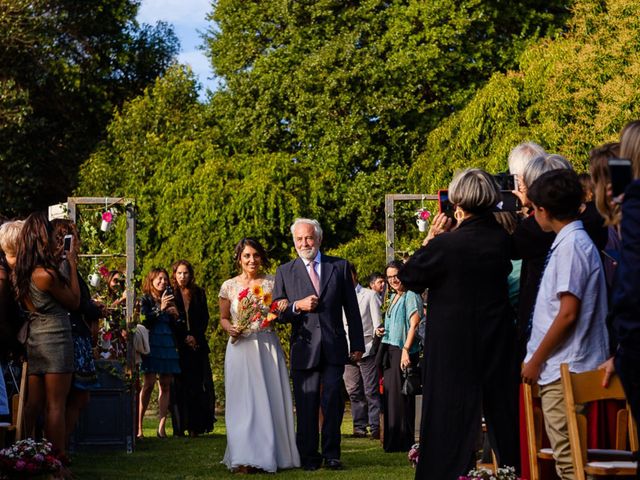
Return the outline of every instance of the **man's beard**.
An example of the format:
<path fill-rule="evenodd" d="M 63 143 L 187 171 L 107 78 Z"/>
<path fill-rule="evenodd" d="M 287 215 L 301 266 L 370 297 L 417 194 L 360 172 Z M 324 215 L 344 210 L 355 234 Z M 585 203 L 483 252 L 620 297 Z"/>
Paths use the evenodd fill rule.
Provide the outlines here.
<path fill-rule="evenodd" d="M 300 257 L 306 260 L 314 260 L 317 254 L 318 249 L 312 248 L 310 249 L 301 249 L 297 250 L 298 253 Z"/>

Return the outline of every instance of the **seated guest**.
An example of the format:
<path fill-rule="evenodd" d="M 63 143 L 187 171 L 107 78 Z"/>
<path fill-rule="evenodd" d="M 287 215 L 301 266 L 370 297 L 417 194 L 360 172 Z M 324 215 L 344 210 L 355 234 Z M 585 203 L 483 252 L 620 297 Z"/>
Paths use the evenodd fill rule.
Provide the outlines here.
<path fill-rule="evenodd" d="M 508 294 L 508 276 L 511 269 L 509 235 L 496 220 L 492 212 L 501 199 L 499 188 L 492 176 L 480 169 L 468 169 L 455 176 L 449 187 L 449 199 L 455 205 L 458 227 L 450 232 L 452 221 L 442 213 L 436 216 L 423 246 L 412 255 L 398 275 L 400 281 L 409 291 L 420 292 L 429 288 L 429 301 L 424 350 L 426 371 L 424 375 L 420 455 L 415 478 L 455 480 L 475 466 L 476 448 L 484 413 L 491 444 L 500 465 L 518 466 L 519 461 L 517 407 L 518 384 L 513 373 L 514 328 Z"/>
<path fill-rule="evenodd" d="M 343 377 L 350 400 L 353 423 L 353 437 L 367 437 L 367 428 L 369 426 L 372 438 L 379 439 L 380 435 L 379 423 L 381 404 L 379 389 L 379 377 L 373 349 L 375 332 L 381 323 L 380 300 L 377 293 L 370 289 L 364 288 L 358 283 L 355 265 L 349 263 L 355 289 L 362 321 L 365 346 L 365 351 L 360 362 L 346 364 Z M 343 320 L 346 332 L 348 332 L 346 316 Z"/>

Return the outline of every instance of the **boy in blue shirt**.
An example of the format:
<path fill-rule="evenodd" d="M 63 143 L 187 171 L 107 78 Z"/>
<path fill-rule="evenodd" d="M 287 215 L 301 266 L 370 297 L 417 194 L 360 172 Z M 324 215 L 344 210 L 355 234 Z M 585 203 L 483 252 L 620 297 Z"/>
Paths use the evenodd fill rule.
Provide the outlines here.
<path fill-rule="evenodd" d="M 532 319 L 531 336 L 527 346 L 527 353 L 522 371 L 523 382 L 539 384 L 546 431 L 553 449 L 557 474 L 564 480 L 574 480 L 574 474 L 569 443 L 563 390 L 560 381 L 560 363 L 568 363 L 570 371 L 577 373 L 596 369 L 608 356 L 608 337 L 605 321 L 607 313 L 606 283 L 598 250 L 584 229 L 581 221 L 577 220 L 581 206 L 583 193 L 577 174 L 570 170 L 554 170 L 541 175 L 528 190 L 527 195 L 533 204 L 535 219 L 543 230 L 556 232 L 556 237 L 547 256 L 547 262 L 540 285 Z"/>

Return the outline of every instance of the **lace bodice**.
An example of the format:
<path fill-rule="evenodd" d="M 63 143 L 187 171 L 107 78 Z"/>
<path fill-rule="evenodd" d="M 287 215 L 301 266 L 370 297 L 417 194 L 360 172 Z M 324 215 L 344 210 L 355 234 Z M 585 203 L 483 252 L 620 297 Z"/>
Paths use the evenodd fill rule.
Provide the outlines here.
<path fill-rule="evenodd" d="M 242 318 L 240 295 L 247 287 L 243 286 L 235 277 L 225 281 L 222 285 L 220 290 L 219 297 L 229 300 L 231 305 L 231 320 L 234 325 L 238 325 Z M 249 295 L 259 303 L 261 307 L 268 309 L 271 304 L 271 295 L 274 285 L 274 277 L 268 274 L 263 280 L 259 289 L 255 286 L 248 289 L 247 295 Z M 260 321 L 250 322 L 246 333 L 251 333 L 264 330 L 273 330 L 272 326 L 263 327 Z"/>

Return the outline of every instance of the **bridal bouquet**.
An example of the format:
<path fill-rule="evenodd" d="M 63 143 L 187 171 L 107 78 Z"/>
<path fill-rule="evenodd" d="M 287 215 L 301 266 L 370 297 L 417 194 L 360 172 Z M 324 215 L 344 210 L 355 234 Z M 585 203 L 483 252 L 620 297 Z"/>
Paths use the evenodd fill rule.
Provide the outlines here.
<path fill-rule="evenodd" d="M 0 479 L 9 478 L 27 478 L 37 475 L 57 473 L 62 466 L 62 462 L 53 452 L 52 444 L 46 440 L 38 441 L 30 438 L 19 441 L 7 448 L 0 450 Z"/>
<path fill-rule="evenodd" d="M 272 302 L 272 298 L 271 293 L 263 291 L 262 286 L 255 286 L 250 288 L 246 288 L 241 291 L 238 296 L 238 310 L 239 318 L 236 326 L 241 329 L 243 335 L 259 331 L 268 328 L 277 317 L 278 302 Z M 231 340 L 233 344 L 237 341 L 237 337 Z"/>

